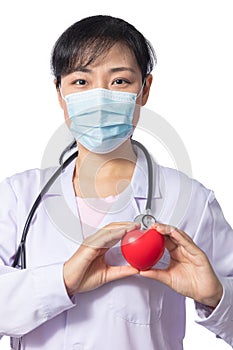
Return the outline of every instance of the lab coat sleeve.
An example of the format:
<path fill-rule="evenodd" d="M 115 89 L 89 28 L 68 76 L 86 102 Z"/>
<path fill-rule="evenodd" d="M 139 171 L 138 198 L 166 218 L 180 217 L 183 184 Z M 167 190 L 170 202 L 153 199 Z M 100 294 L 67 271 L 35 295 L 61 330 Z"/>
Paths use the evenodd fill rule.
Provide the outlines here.
<path fill-rule="evenodd" d="M 227 342 L 229 344 L 233 347 L 233 233 L 232 229 L 225 219 L 219 205 L 212 192 L 211 192 L 197 233 L 195 239 L 196 244 L 202 248 L 208 256 L 211 263 L 222 284 L 224 293 L 220 302 L 214 311 L 207 307 L 196 302 L 196 307 L 199 318 L 195 321 L 205 327 Z"/>
<path fill-rule="evenodd" d="M 74 301 L 69 298 L 66 291 L 63 278 L 63 262 L 50 265 L 22 270 L 15 269 L 9 266 L 18 244 L 17 240 L 17 199 L 10 184 L 7 180 L 0 184 L 0 335 L 9 335 L 14 337 L 18 337 L 29 332 L 48 320 L 53 318 L 64 311 L 69 309 L 75 306 Z"/>

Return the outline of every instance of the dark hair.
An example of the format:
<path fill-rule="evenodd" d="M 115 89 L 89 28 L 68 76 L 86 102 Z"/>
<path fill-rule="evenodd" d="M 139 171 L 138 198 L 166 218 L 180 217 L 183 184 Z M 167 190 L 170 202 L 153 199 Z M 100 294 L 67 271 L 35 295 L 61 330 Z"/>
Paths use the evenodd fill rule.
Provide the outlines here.
<path fill-rule="evenodd" d="M 71 25 L 58 39 L 52 51 L 51 64 L 52 71 L 57 80 L 57 88 L 59 85 L 61 80 L 61 76 L 71 73 L 76 70 L 80 66 L 86 66 L 95 61 L 95 59 L 108 50 L 116 43 L 120 42 L 126 44 L 134 54 L 142 74 L 143 81 L 147 75 L 152 71 L 154 66 L 157 62 L 155 53 L 153 48 L 149 42 L 134 26 L 119 18 L 102 15 L 98 15 L 85 18 Z"/>

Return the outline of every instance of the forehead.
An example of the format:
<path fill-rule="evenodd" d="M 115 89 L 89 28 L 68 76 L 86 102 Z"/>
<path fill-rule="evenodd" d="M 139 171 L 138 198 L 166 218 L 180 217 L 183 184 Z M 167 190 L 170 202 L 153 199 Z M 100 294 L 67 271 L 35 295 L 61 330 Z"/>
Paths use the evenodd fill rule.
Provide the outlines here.
<path fill-rule="evenodd" d="M 75 70 L 80 70 L 78 69 L 83 68 L 91 67 L 93 68 L 101 66 L 126 66 L 134 68 L 134 70 L 140 71 L 136 58 L 133 52 L 126 44 L 122 43 L 116 43 L 109 48 L 100 53 L 97 57 L 91 57 L 92 50 L 90 46 L 89 51 L 90 52 L 86 52 L 86 61 L 83 56 L 80 60 L 79 56 L 76 61 Z"/>

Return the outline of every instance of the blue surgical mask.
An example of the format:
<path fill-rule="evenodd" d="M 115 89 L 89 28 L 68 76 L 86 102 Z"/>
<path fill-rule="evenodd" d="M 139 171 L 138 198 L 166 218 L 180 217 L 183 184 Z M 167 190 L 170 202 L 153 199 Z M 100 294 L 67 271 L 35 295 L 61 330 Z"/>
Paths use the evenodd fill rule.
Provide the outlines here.
<path fill-rule="evenodd" d="M 112 151 L 116 149 L 128 139 L 133 133 L 133 119 L 136 102 L 137 94 L 133 93 L 115 91 L 99 88 L 82 92 L 74 93 L 67 95 L 65 99 L 70 120 L 70 130 L 77 141 L 90 151 L 95 153 L 104 154 Z"/>

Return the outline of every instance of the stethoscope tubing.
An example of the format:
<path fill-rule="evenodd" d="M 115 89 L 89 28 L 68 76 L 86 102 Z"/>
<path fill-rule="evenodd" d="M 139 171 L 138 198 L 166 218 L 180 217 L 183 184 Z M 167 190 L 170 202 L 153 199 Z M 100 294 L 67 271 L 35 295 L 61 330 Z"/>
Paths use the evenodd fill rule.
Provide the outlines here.
<path fill-rule="evenodd" d="M 20 267 L 20 269 L 26 269 L 26 240 L 30 227 L 31 223 L 36 211 L 38 208 L 44 196 L 48 191 L 52 185 L 56 180 L 62 173 L 65 168 L 78 156 L 78 150 L 76 151 L 68 158 L 63 162 L 63 158 L 65 154 L 76 146 L 76 141 L 73 141 L 62 153 L 59 159 L 60 164 L 61 164 L 48 181 L 44 186 L 35 201 L 29 213 L 25 223 L 20 242 L 13 261 L 12 267 Z M 150 212 L 151 208 L 152 199 L 153 179 L 153 166 L 150 154 L 144 146 L 139 142 L 135 140 L 131 139 L 132 144 L 136 145 L 142 150 L 146 157 L 147 164 L 148 170 L 147 198 L 146 207 L 146 212 Z M 150 214 L 145 214 L 145 217 L 149 215 Z M 142 221 L 144 225 L 144 223 L 142 217 Z"/>
<path fill-rule="evenodd" d="M 66 167 L 78 156 L 78 151 L 76 151 L 58 168 L 45 185 L 39 194 L 34 203 L 29 213 L 26 221 L 24 227 L 20 243 L 17 250 L 12 267 L 16 267 L 18 264 L 20 259 L 21 261 L 21 266 L 20 264 L 21 269 L 25 269 L 26 267 L 26 251 L 25 246 L 26 240 L 30 227 L 30 225 L 35 213 L 41 202 L 43 197 L 48 191 L 52 185 L 61 174 Z"/>
<path fill-rule="evenodd" d="M 147 192 L 147 200 L 145 208 L 147 212 L 151 210 L 152 197 L 153 193 L 153 166 L 151 157 L 148 151 L 145 146 L 144 146 L 139 142 L 135 140 L 131 139 L 132 144 L 134 144 L 140 148 L 143 152 L 146 158 L 147 164 L 148 177 Z"/>

